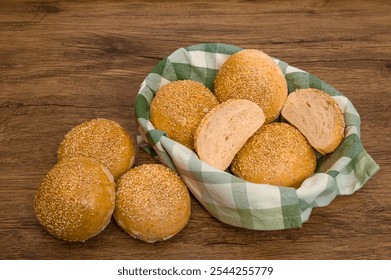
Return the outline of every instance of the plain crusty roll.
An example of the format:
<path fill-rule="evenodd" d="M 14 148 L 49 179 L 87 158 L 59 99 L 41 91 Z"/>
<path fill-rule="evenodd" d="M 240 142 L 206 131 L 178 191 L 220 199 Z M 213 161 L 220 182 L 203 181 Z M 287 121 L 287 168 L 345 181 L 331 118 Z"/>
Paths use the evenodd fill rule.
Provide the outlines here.
<path fill-rule="evenodd" d="M 214 91 L 219 102 L 223 102 L 229 99 L 247 99 L 253 101 L 263 110 L 266 119 L 266 123 L 270 123 L 278 117 L 281 109 L 287 97 L 288 92 L 287 83 L 283 74 L 278 65 L 266 54 L 258 50 L 246 49 L 236 53 L 229 57 L 219 70 L 214 83 L 215 88 Z"/>
<path fill-rule="evenodd" d="M 316 157 L 314 151 L 304 136 L 294 127 L 286 123 L 270 123 L 262 126 L 245 144 L 235 157 L 232 163 L 231 168 L 235 175 L 251 182 L 269 184 L 280 186 L 293 187 L 299 187 L 303 180 L 304 180 L 313 173 L 316 167 Z"/>
<path fill-rule="evenodd" d="M 151 117 L 151 121 L 154 127 L 165 132 L 169 138 L 182 144 L 193 150 L 194 150 L 194 134 L 197 127 L 206 113 L 219 103 L 211 91 L 201 83 L 189 80 L 180 80 L 169 83 L 161 88 L 153 99 L 150 107 Z"/>
<path fill-rule="evenodd" d="M 114 209 L 115 197 L 115 184 L 112 176 L 106 168 L 95 160 L 88 158 L 75 158 L 64 158 L 52 168 L 44 178 L 36 192 L 34 204 L 35 212 L 38 219 L 42 226 L 53 235 L 58 238 L 67 241 L 84 241 L 96 235 L 104 229 L 110 221 Z"/>
<path fill-rule="evenodd" d="M 212 109 L 202 120 L 196 131 L 195 138 L 195 149 L 200 159 L 214 167 L 223 171 L 228 168 L 236 154 L 251 135 L 261 127 L 265 120 L 264 114 L 262 110 L 258 105 L 251 101 L 243 99 L 230 99 Z"/>
<path fill-rule="evenodd" d="M 130 168 L 134 164 L 135 158 L 135 149 L 131 138 L 127 132 L 116 122 L 108 119 L 98 118 L 83 123 L 73 128 L 65 135 L 64 139 L 61 143 L 58 152 L 58 158 L 59 160 L 70 157 L 87 157 L 95 159 L 108 168 L 116 180 Z"/>
<path fill-rule="evenodd" d="M 324 92 L 320 90 L 312 88 L 300 89 L 293 92 L 289 95 L 285 104 L 282 110 L 282 116 L 290 123 L 299 129 L 313 147 L 322 154 L 331 153 L 339 146 L 343 139 L 345 126 L 343 114 L 335 100 Z"/>
<path fill-rule="evenodd" d="M 184 228 L 189 219 L 191 206 L 189 193 L 186 186 L 179 176 L 170 169 L 160 164 L 145 164 L 132 169 L 122 176 L 117 183 L 116 204 L 114 213 L 114 217 L 119 226 L 132 237 L 151 243 L 168 239 L 175 235 Z"/>

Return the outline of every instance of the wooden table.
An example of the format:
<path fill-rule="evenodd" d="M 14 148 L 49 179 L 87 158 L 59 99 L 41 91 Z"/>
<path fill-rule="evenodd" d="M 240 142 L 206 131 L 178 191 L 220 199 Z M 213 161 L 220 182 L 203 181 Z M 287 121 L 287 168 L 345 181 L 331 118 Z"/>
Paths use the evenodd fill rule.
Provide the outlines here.
<path fill-rule="evenodd" d="M 206 1 L 202 2 L 114 1 L 24 1 L 2 0 L 0 6 L 0 259 L 391 259 L 391 162 L 390 119 L 391 91 L 391 1 L 354 1 L 354 7 L 351 1 Z M 362 118 L 361 137 L 365 148 L 382 168 L 361 190 L 350 196 L 338 197 L 327 207 L 314 209 L 311 219 L 299 229 L 261 232 L 236 228 L 222 223 L 211 217 L 193 197 L 191 219 L 185 229 L 172 239 L 154 244 L 147 244 L 129 237 L 112 221 L 104 232 L 84 243 L 66 243 L 53 238 L 38 223 L 33 211 L 33 196 L 43 177 L 56 162 L 56 153 L 63 136 L 74 126 L 84 121 L 99 117 L 116 120 L 128 130 L 135 140 L 134 100 L 140 84 L 156 63 L 176 49 L 201 42 L 222 42 L 248 48 L 256 48 L 316 75 L 338 89 L 352 101 Z M 136 164 L 156 162 L 143 151 L 139 151 Z"/>

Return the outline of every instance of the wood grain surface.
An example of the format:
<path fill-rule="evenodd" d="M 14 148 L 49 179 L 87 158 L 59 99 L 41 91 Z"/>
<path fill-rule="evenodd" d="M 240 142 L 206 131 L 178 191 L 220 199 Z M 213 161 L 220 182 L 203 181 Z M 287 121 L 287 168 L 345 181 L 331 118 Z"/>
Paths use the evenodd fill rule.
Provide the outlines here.
<path fill-rule="evenodd" d="M 205 1 L 201 2 L 147 1 L 24 1 L 0 0 L 0 259 L 391 259 L 391 143 L 390 139 L 391 71 L 391 1 Z M 275 231 L 252 231 L 226 225 L 211 217 L 193 197 L 191 219 L 184 230 L 168 241 L 152 244 L 147 244 L 129 237 L 112 221 L 102 233 L 84 243 L 68 243 L 55 239 L 40 226 L 34 214 L 33 205 L 34 194 L 42 179 L 55 163 L 58 146 L 64 135 L 77 124 L 98 117 L 113 119 L 127 129 L 135 140 L 136 128 L 133 114 L 135 97 L 140 84 L 156 63 L 176 49 L 201 42 L 219 42 L 260 49 L 293 65 L 312 73 L 338 89 L 352 101 L 361 116 L 361 134 L 364 147 L 382 168 L 361 190 L 350 196 L 337 197 L 328 207 L 314 209 L 309 221 L 299 229 Z M 136 164 L 156 162 L 142 151 L 138 151 Z"/>

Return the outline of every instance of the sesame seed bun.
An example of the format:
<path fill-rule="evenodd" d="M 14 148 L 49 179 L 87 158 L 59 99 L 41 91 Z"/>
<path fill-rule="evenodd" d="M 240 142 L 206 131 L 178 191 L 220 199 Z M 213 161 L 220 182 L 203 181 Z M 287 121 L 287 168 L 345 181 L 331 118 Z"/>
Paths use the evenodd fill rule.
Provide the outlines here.
<path fill-rule="evenodd" d="M 135 156 L 135 150 L 133 142 L 129 135 L 117 122 L 110 120 L 98 118 L 83 123 L 71 129 L 65 136 L 59 147 L 58 154 L 58 158 L 59 160 L 70 157 L 86 157 L 93 158 L 105 166 L 113 174 L 115 181 L 130 168 L 134 164 Z"/>
<path fill-rule="evenodd" d="M 211 91 L 201 83 L 189 80 L 181 80 L 169 83 L 160 89 L 152 101 L 150 109 L 151 115 L 151 121 L 154 127 L 165 132 L 171 139 L 184 145 L 193 150 L 194 150 L 194 134 L 197 127 L 206 113 L 219 103 Z"/>
<path fill-rule="evenodd" d="M 104 229 L 110 221 L 114 209 L 115 195 L 115 184 L 112 176 L 106 168 L 94 160 L 89 158 L 67 158 L 57 163 L 48 173 L 44 178 L 36 193 L 34 205 L 36 216 L 43 227 L 53 235 L 58 238 L 67 241 L 84 241 L 96 235 Z"/>
<path fill-rule="evenodd" d="M 294 127 L 285 123 L 272 123 L 263 126 L 249 139 L 235 157 L 231 167 L 233 173 L 237 176 L 254 183 L 262 183 L 280 186 L 293 187 L 299 187 L 302 182 L 315 171 L 316 163 L 316 156 L 314 151 L 304 136 Z"/>
<path fill-rule="evenodd" d="M 119 226 L 132 237 L 151 243 L 168 239 L 175 235 L 184 228 L 188 221 L 190 216 L 190 198 L 188 190 L 184 183 L 178 175 L 170 169 L 160 164 L 145 164 L 132 169 L 122 176 L 117 183 L 116 204 L 114 213 L 114 217 Z"/>
<path fill-rule="evenodd" d="M 286 99 L 288 94 L 287 83 L 282 72 L 276 63 L 266 54 L 258 50 L 246 49 L 236 53 L 229 57 L 227 61 L 223 64 L 218 73 L 214 83 L 214 91 L 219 102 L 223 102 L 229 99 L 247 99 L 256 103 L 264 112 L 266 119 L 266 123 L 270 123 L 277 118 Z"/>

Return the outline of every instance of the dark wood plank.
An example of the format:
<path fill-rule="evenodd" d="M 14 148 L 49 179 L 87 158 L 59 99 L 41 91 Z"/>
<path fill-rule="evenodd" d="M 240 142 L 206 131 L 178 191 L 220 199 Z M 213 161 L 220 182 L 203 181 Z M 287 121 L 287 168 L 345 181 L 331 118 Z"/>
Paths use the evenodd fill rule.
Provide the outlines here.
<path fill-rule="evenodd" d="M 391 194 L 389 190 L 391 159 L 390 129 L 391 47 L 391 6 L 389 1 L 340 1 L 217 1 L 195 2 L 155 1 L 4 1 L 0 7 L 0 259 L 276 259 L 390 259 L 391 243 Z M 361 115 L 362 123 L 362 141 L 366 149 L 381 167 L 381 171 L 368 182 L 363 189 L 351 196 L 339 197 L 326 207 L 313 210 L 311 218 L 301 229 L 263 232 L 247 230 L 225 225 L 211 217 L 193 197 L 191 221 L 182 232 L 168 241 L 155 244 L 147 244 L 130 238 L 112 221 L 106 230 L 94 238 L 82 244 L 66 243 L 53 238 L 37 223 L 32 206 L 35 191 L 43 177 L 56 161 L 57 148 L 65 133 L 74 126 L 86 120 L 99 117 L 116 120 L 129 131 L 135 140 L 137 132 L 133 114 L 135 96 L 142 81 L 157 62 L 177 48 L 201 42 L 221 42 L 249 48 L 258 48 L 295 66 L 310 72 L 337 88 L 351 100 Z M 136 164 L 155 162 L 146 153 L 139 151 Z"/>

